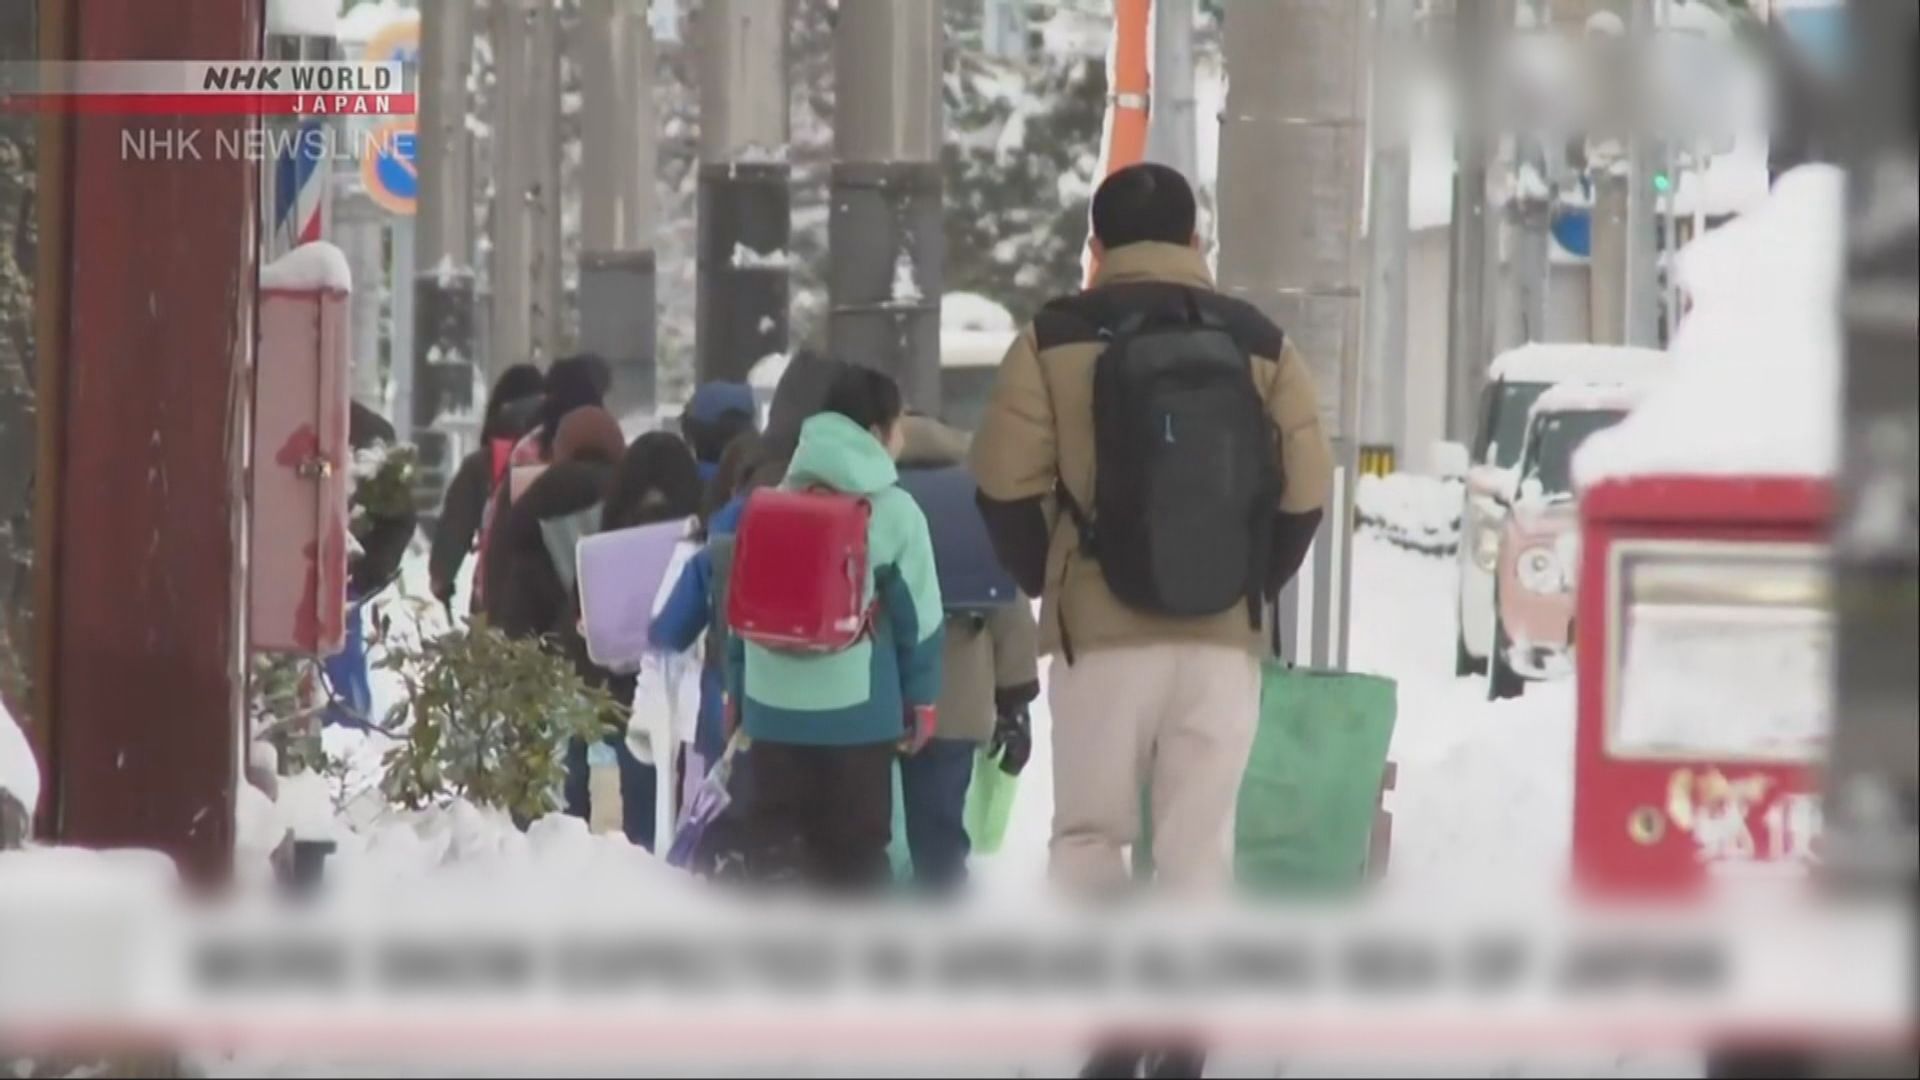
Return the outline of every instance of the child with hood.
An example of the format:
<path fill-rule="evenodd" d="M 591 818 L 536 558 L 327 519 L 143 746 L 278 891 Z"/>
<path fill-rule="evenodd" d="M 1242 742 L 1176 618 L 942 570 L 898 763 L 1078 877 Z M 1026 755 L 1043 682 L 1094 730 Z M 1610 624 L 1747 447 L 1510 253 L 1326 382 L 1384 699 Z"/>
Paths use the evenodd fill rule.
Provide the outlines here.
<path fill-rule="evenodd" d="M 867 596 L 875 603 L 868 633 L 842 652 L 801 654 L 771 650 L 731 635 L 728 644 L 728 710 L 752 741 L 752 768 L 747 772 L 748 823 L 755 874 L 768 880 L 797 880 L 835 892 L 883 889 L 892 881 L 887 851 L 891 831 L 892 773 L 896 753 L 917 753 L 934 737 L 941 678 L 943 611 L 927 520 L 912 496 L 898 487 L 895 458 L 901 447 L 902 397 L 894 380 L 872 369 L 849 365 L 835 375 L 821 412 L 804 421 L 783 486 L 791 490 L 827 489 L 864 498 L 869 503 Z"/>
<path fill-rule="evenodd" d="M 512 449 L 532 426 L 542 393 L 543 376 L 532 364 L 516 364 L 502 373 L 493 386 L 484 414 L 479 446 L 463 459 L 447 486 L 440 515 L 433 532 L 430 562 L 430 579 L 433 595 L 450 606 L 459 572 L 475 542 L 492 493 L 505 474 Z"/>

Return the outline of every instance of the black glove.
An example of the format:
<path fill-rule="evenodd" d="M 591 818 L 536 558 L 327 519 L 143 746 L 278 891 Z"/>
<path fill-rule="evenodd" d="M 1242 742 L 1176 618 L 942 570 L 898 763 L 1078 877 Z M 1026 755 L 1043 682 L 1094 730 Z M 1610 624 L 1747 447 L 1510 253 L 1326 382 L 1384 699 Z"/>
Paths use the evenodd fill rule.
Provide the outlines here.
<path fill-rule="evenodd" d="M 1030 759 L 1032 748 L 1030 717 L 1026 709 L 1022 708 L 1016 711 L 1000 712 L 990 743 L 990 752 L 999 755 L 1000 769 L 1011 776 L 1018 776 Z"/>

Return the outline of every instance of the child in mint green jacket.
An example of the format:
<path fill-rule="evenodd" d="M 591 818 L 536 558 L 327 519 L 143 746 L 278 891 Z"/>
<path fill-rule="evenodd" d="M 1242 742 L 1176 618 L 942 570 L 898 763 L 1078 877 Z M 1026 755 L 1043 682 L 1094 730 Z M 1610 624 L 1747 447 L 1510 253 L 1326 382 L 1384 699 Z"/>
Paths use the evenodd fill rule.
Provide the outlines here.
<path fill-rule="evenodd" d="M 897 752 L 917 753 L 935 733 L 941 673 L 943 613 L 928 525 L 914 498 L 896 485 L 903 405 L 898 385 L 881 373 L 849 364 L 835 378 L 823 411 L 806 420 L 783 486 L 794 489 L 821 487 L 866 498 L 870 505 L 868 594 L 876 601 L 871 631 L 849 648 L 829 655 L 776 652 L 730 636 L 728 674 L 730 712 L 753 742 L 747 769 L 751 857 L 757 876 L 842 891 L 884 888 L 892 878 L 886 850 L 890 839 L 893 760 Z"/>

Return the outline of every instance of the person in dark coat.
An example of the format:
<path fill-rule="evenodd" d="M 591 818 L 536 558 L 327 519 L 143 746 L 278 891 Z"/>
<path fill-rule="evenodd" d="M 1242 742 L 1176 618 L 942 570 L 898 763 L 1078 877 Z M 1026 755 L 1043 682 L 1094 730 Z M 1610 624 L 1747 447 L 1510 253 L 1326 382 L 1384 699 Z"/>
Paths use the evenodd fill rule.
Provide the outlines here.
<path fill-rule="evenodd" d="M 608 687 L 611 676 L 591 660 L 579 628 L 574 553 L 579 540 L 598 531 L 626 453 L 618 423 L 603 408 L 574 408 L 558 426 L 551 444 L 552 460 L 547 469 L 501 512 L 486 556 L 488 615 L 496 627 L 512 638 L 538 638 L 572 663 L 582 680 L 593 686 Z M 634 758 L 623 735 L 609 731 L 601 740 L 604 750 L 581 739 L 570 740 L 566 755 L 565 803 L 567 813 L 586 819 L 590 814 L 590 776 L 594 757 L 605 752 L 619 766 L 623 831 L 632 842 L 651 849 L 654 837 L 655 770 Z"/>
<path fill-rule="evenodd" d="M 554 435 L 552 464 L 499 516 L 484 568 L 489 599 L 488 614 L 494 626 L 511 637 L 539 637 L 555 641 L 591 683 L 604 683 L 604 674 L 587 660 L 577 627 L 573 587 L 573 546 L 581 536 L 596 532 L 625 447 L 617 421 L 603 409 L 591 406 L 570 412 Z"/>
<path fill-rule="evenodd" d="M 397 578 L 401 561 L 417 527 L 418 517 L 410 502 L 374 507 L 368 506 L 357 493 L 353 501 L 369 519 L 369 527 L 358 535 L 361 551 L 349 561 L 350 600 L 361 601 L 373 595 Z M 350 409 L 349 442 L 355 453 L 394 445 L 397 441 L 394 428 L 383 416 L 358 402 L 353 402 Z"/>
<path fill-rule="evenodd" d="M 517 364 L 504 371 L 494 384 L 485 410 L 478 446 L 464 458 L 447 485 L 439 518 L 434 528 L 430 560 L 430 584 L 434 596 L 450 606 L 459 572 L 476 540 L 491 495 L 504 476 L 513 445 L 531 428 L 542 396 L 543 376 L 532 364 Z"/>
<path fill-rule="evenodd" d="M 345 643 L 341 651 L 323 661 L 323 670 L 332 699 L 324 716 L 324 723 L 363 727 L 380 718 L 371 717 L 372 701 L 366 644 L 365 607 L 368 601 L 394 581 L 417 527 L 417 515 L 410 498 L 370 500 L 365 486 L 357 486 L 350 499 L 350 512 L 367 524 L 354 532 L 359 549 L 349 557 Z M 396 432 L 389 421 L 358 401 L 351 403 L 349 415 L 349 445 L 356 454 L 396 444 Z"/>
<path fill-rule="evenodd" d="M 556 360 L 546 372 L 542 405 L 539 410 L 537 428 L 532 434 L 542 460 L 550 460 L 555 439 L 562 421 L 577 408 L 603 407 L 611 384 L 611 369 L 605 359 L 587 352 Z"/>
<path fill-rule="evenodd" d="M 481 520 L 479 545 L 484 565 L 496 522 L 512 502 L 522 475 L 530 476 L 552 460 L 553 445 L 560 423 L 573 411 L 584 408 L 601 408 L 611 380 L 611 369 L 603 359 L 591 354 L 583 354 L 558 360 L 547 370 L 533 424 L 508 455 L 506 479 L 497 484 Z M 482 573 L 475 581 L 473 607 L 476 614 L 488 611 L 490 583 L 483 566 Z"/>

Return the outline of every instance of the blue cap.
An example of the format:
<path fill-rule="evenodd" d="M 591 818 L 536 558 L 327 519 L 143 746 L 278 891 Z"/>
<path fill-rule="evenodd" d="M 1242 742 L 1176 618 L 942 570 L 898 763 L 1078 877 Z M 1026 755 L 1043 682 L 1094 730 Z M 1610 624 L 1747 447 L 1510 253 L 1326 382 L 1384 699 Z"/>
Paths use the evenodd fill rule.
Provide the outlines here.
<path fill-rule="evenodd" d="M 757 412 L 757 405 L 751 388 L 744 383 L 730 382 L 707 382 L 696 389 L 686 408 L 686 416 L 702 423 L 712 422 L 728 412 L 738 412 L 752 417 Z"/>

